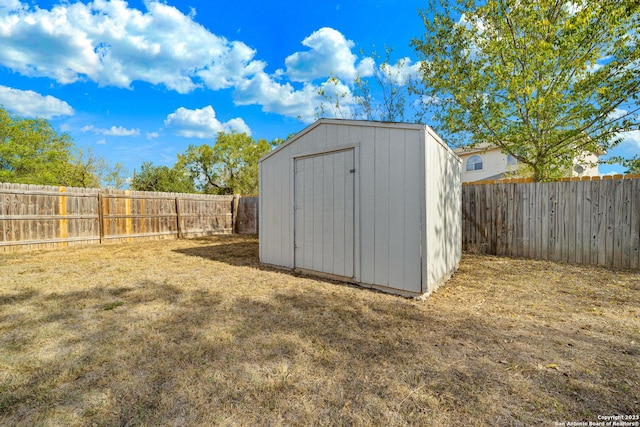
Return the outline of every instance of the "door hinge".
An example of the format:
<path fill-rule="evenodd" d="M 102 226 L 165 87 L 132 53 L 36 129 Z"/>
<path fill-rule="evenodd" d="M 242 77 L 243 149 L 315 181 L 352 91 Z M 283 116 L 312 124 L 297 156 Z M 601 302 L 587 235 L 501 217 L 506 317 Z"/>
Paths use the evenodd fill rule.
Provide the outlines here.
<path fill-rule="evenodd" d="M 356 171 L 356 170 L 354 167 L 352 170 L 351 168 L 349 172 L 351 173 L 355 173 Z"/>

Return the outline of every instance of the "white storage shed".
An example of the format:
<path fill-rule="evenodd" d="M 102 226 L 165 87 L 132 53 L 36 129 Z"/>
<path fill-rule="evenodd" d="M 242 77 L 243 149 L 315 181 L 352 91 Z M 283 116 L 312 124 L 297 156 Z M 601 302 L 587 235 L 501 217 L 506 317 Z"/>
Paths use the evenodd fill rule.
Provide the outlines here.
<path fill-rule="evenodd" d="M 347 120 L 320 119 L 260 159 L 259 245 L 261 262 L 346 281 L 394 293 L 411 296 L 432 293 L 457 270 L 461 255 L 461 159 L 426 125 Z"/>

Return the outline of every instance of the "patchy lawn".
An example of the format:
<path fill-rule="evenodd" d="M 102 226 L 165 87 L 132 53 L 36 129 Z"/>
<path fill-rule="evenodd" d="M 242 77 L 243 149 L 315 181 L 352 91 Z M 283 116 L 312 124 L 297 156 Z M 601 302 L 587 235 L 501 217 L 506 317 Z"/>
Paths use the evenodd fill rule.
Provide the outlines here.
<path fill-rule="evenodd" d="M 640 273 L 634 272 L 481 256 L 465 255 L 455 277 L 424 303 L 328 281 L 301 277 L 258 265 L 256 237 L 228 237 L 97 246 L 43 252 L 0 255 L 0 425 L 462 425 L 552 425 L 556 422 L 597 421 L 597 415 L 638 414 L 640 405 Z"/>

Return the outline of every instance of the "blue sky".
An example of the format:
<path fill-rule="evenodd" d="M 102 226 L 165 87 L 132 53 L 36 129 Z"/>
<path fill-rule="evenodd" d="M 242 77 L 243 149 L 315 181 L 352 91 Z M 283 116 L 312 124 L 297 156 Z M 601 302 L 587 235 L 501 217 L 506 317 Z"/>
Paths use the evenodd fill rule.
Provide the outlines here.
<path fill-rule="evenodd" d="M 421 36 L 424 29 L 418 10 L 427 5 L 425 1 L 365 0 L 296 2 L 285 0 L 280 1 L 186 2 L 182 0 L 152 1 L 114 1 L 97 0 L 92 2 L 0 0 L 0 104 L 14 114 L 25 117 L 46 117 L 59 130 L 69 133 L 79 147 L 91 149 L 110 163 L 122 162 L 131 172 L 147 160 L 157 165 L 171 165 L 188 146 L 212 143 L 218 131 L 238 130 L 250 133 L 255 138 L 283 138 L 302 129 L 314 120 L 315 109 L 321 100 L 317 94 L 331 72 L 347 86 L 359 74 L 365 76 L 377 65 L 359 51 L 383 51 L 385 45 L 393 48 L 392 61 L 404 58 L 408 70 L 415 69 L 415 54 L 409 44 L 412 38 Z M 640 132 L 635 131 L 612 154 L 631 155 L 640 151 Z M 603 173 L 622 169 L 618 167 L 600 166 Z"/>

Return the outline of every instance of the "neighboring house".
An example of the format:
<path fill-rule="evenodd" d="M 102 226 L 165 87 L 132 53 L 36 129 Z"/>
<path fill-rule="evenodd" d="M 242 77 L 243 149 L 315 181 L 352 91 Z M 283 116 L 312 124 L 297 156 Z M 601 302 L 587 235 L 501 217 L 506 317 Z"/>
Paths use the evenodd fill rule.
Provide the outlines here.
<path fill-rule="evenodd" d="M 461 177 L 461 182 L 469 182 L 485 180 L 496 180 L 507 178 L 518 177 L 519 162 L 511 155 L 502 153 L 499 149 L 488 144 L 480 144 L 475 147 L 471 148 L 466 147 L 454 149 L 454 152 L 460 156 L 463 162 Z M 599 154 L 587 153 L 575 159 L 573 168 L 570 177 L 599 176 L 598 167 Z"/>

